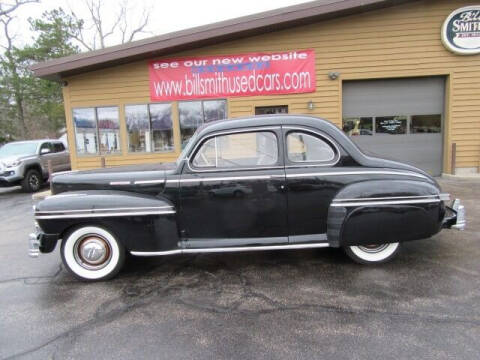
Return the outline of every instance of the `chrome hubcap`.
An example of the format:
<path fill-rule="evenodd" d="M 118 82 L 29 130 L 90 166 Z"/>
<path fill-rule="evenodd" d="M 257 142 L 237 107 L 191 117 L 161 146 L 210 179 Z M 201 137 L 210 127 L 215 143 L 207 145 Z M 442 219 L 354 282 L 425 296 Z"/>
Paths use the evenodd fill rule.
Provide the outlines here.
<path fill-rule="evenodd" d="M 378 253 L 384 250 L 388 247 L 389 244 L 382 244 L 380 245 L 372 245 L 358 246 L 359 249 L 367 253 Z"/>
<path fill-rule="evenodd" d="M 107 241 L 101 237 L 97 235 L 88 235 L 78 240 L 75 247 L 75 258 L 78 264 L 87 269 L 92 270 L 97 270 L 103 268 L 107 264 L 110 259 L 111 254 L 111 250 L 109 245 Z"/>

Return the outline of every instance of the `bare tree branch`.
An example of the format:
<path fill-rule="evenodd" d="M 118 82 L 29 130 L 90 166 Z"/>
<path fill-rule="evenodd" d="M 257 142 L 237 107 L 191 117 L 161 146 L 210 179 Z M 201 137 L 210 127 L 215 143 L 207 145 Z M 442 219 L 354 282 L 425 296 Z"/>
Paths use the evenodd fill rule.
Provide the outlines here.
<path fill-rule="evenodd" d="M 146 26 L 147 26 L 149 22 L 150 10 L 144 9 L 142 16 L 142 21 L 137 28 L 133 29 L 128 40 L 128 42 L 134 41 L 133 40 L 136 34 L 145 32 L 144 30 Z"/>
<path fill-rule="evenodd" d="M 129 11 L 129 0 L 124 0 L 119 3 L 119 10 L 112 23 L 107 29 L 104 20 L 106 15 L 102 12 L 103 6 L 102 0 L 82 0 L 88 10 L 90 18 L 88 22 L 92 25 L 90 29 L 82 29 L 79 34 L 74 34 L 72 37 L 88 50 L 93 50 L 97 48 L 105 48 L 107 46 L 107 39 L 116 34 L 120 35 L 120 39 L 121 43 L 130 42 L 134 40 L 135 36 L 141 33 L 146 33 L 145 29 L 148 25 L 150 20 L 150 15 L 151 9 L 144 9 L 141 16 L 137 22 L 137 26 L 132 28 L 129 23 L 128 15 Z M 93 35 L 90 35 L 90 41 L 86 41 L 83 30 L 93 30 Z M 79 19 L 71 9 L 72 16 L 78 21 Z"/>
<path fill-rule="evenodd" d="M 0 2 L 0 16 L 3 16 L 8 14 L 14 11 L 20 6 L 29 3 L 37 3 L 40 1 L 38 0 L 15 0 L 13 4 L 11 4 L 4 2 Z"/>

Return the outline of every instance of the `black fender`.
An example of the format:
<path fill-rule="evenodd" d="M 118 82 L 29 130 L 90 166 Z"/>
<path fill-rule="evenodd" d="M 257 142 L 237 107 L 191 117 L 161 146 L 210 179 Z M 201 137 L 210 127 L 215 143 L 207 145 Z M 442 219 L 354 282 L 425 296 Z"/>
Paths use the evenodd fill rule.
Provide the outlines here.
<path fill-rule="evenodd" d="M 101 226 L 112 232 L 129 251 L 149 251 L 168 250 L 177 248 L 179 241 L 179 234 L 175 207 L 171 201 L 160 196 L 154 196 L 123 191 L 101 190 L 91 190 L 89 191 L 67 192 L 51 196 L 40 202 L 35 207 L 35 219 L 44 234 L 55 235 L 59 239 L 66 235 L 69 231 L 80 226 L 91 225 Z"/>
<path fill-rule="evenodd" d="M 327 223 L 327 235 L 330 245 L 334 247 L 357 245 L 379 244 L 428 238 L 440 231 L 445 213 L 445 206 L 441 200 L 438 186 L 429 182 L 409 180 L 372 180 L 350 184 L 338 192 L 329 207 Z"/>

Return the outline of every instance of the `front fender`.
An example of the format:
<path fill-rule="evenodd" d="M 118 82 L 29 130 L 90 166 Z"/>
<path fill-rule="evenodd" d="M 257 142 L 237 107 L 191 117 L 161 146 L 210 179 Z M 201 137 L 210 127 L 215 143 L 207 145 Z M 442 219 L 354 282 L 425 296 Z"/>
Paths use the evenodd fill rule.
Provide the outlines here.
<path fill-rule="evenodd" d="M 122 191 L 98 190 L 69 192 L 51 196 L 40 202 L 35 207 L 35 218 L 39 226 L 45 234 L 57 234 L 60 239 L 73 228 L 93 224 L 104 227 L 113 232 L 122 244 L 130 251 L 158 251 L 158 249 L 166 250 L 176 248 L 179 240 L 175 207 L 168 199 L 159 197 Z"/>
<path fill-rule="evenodd" d="M 327 234 L 329 243 L 333 246 L 366 245 L 415 240 L 429 237 L 440 231 L 446 208 L 440 198 L 439 188 L 434 184 L 421 181 L 401 180 L 372 180 L 351 184 L 340 191 L 330 204 L 327 223 Z"/>

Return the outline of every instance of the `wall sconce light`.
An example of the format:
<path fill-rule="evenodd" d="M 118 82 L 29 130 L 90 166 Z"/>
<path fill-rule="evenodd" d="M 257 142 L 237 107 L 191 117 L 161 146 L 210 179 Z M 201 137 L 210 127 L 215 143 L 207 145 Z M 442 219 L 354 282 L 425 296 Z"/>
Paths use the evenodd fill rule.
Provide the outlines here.
<path fill-rule="evenodd" d="M 307 104 L 308 111 L 309 110 L 314 110 L 315 105 L 314 104 L 312 100 L 310 100 Z"/>
<path fill-rule="evenodd" d="M 340 75 L 340 73 L 338 72 L 330 72 L 329 71 L 328 76 L 331 80 L 336 80 Z"/>

